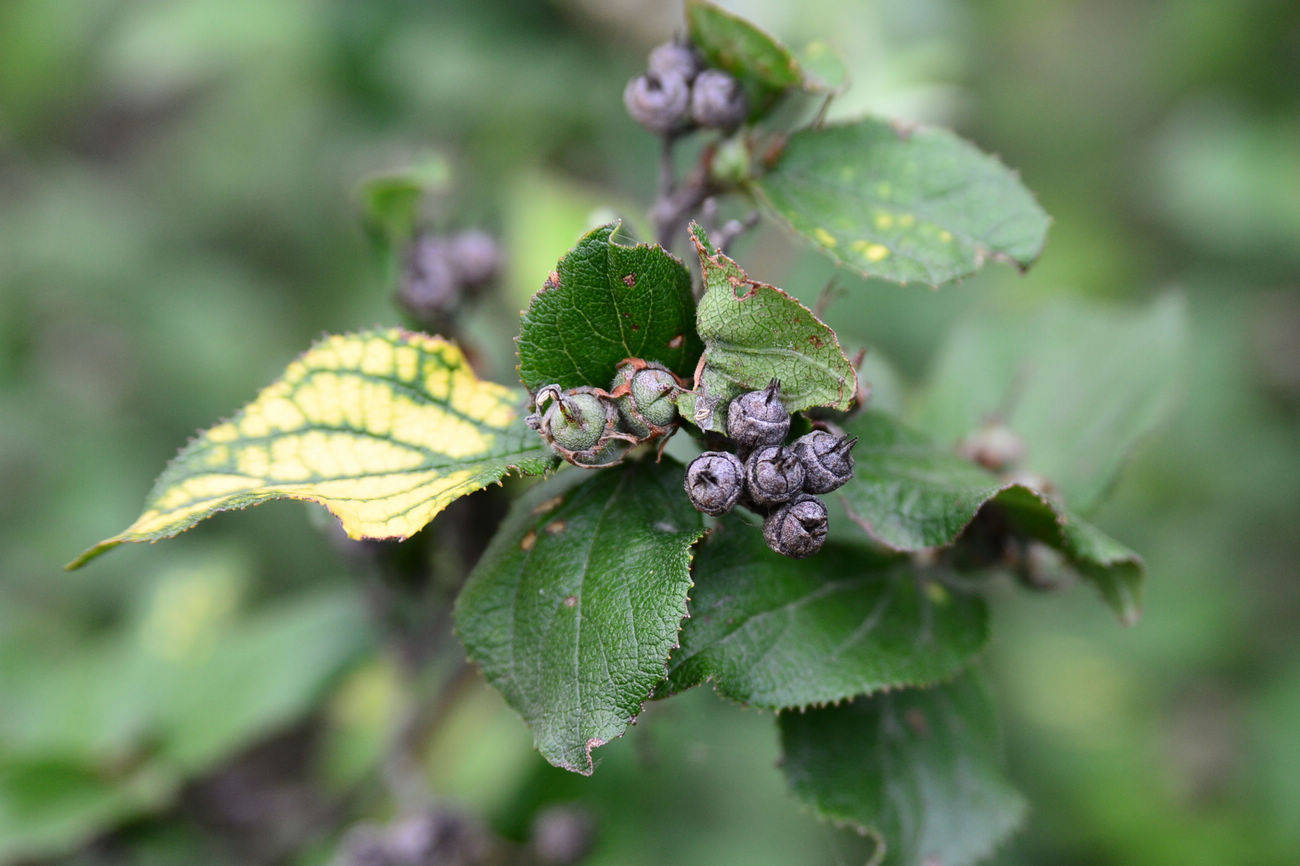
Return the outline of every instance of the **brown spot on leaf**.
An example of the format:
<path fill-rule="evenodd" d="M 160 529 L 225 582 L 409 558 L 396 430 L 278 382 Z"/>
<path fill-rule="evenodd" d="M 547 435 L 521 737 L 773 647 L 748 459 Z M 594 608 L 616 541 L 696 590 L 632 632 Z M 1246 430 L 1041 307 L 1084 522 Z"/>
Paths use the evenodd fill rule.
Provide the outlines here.
<path fill-rule="evenodd" d="M 551 271 L 544 284 L 544 288 L 557 288 L 559 285 L 560 279 L 557 271 Z"/>
<path fill-rule="evenodd" d="M 626 286 L 630 288 L 634 286 L 636 282 L 636 276 L 634 273 L 630 273 L 622 277 L 622 281 Z"/>
<path fill-rule="evenodd" d="M 577 597 L 572 595 L 565 598 L 563 602 L 564 606 L 571 608 L 576 606 L 578 601 Z"/>
<path fill-rule="evenodd" d="M 537 534 L 535 531 L 529 530 L 520 541 L 520 548 L 525 551 L 530 551 L 536 543 L 537 538 Z"/>
<path fill-rule="evenodd" d="M 671 339 L 667 344 L 670 349 L 680 349 L 684 344 L 684 335 L 680 334 Z"/>
<path fill-rule="evenodd" d="M 533 508 L 532 513 L 538 515 L 551 511 L 563 503 L 564 499 L 563 495 L 559 495 L 543 501 Z"/>
<path fill-rule="evenodd" d="M 917 124 L 896 119 L 891 121 L 891 126 L 896 135 L 902 140 L 907 141 L 917 129 Z"/>
<path fill-rule="evenodd" d="M 557 519 L 552 521 L 545 526 L 545 531 L 553 536 L 564 531 L 566 527 L 565 520 Z"/>
<path fill-rule="evenodd" d="M 813 347 L 818 349 L 823 348 L 824 342 L 818 334 L 814 333 L 809 336 L 809 340 Z"/>

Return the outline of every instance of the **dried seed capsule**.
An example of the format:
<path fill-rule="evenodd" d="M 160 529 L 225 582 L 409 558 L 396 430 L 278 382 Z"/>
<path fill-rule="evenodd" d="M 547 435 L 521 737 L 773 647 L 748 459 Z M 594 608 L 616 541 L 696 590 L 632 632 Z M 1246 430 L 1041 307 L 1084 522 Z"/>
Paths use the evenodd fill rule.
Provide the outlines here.
<path fill-rule="evenodd" d="M 405 309 L 422 322 L 440 323 L 443 317 L 455 310 L 461 300 L 461 285 L 447 244 L 441 237 L 421 236 L 413 241 L 407 252 L 397 299 Z"/>
<path fill-rule="evenodd" d="M 805 474 L 801 462 L 791 450 L 777 446 L 768 446 L 754 450 L 745 463 L 745 487 L 750 500 L 761 508 L 785 503 L 801 492 L 804 484 Z"/>
<path fill-rule="evenodd" d="M 619 398 L 618 409 L 625 429 L 642 439 L 661 433 L 677 421 L 676 393 L 680 390 L 676 377 L 665 367 L 659 364 L 637 361 L 622 365 L 609 390 L 614 391 L 627 382 L 629 392 Z"/>
<path fill-rule="evenodd" d="M 804 494 L 773 512 L 766 518 L 763 528 L 764 538 L 770 548 L 777 553 L 796 559 L 806 558 L 817 552 L 825 542 L 828 524 L 828 512 L 824 503 L 816 497 Z"/>
<path fill-rule="evenodd" d="M 823 430 L 814 430 L 795 441 L 791 447 L 804 468 L 804 490 L 810 493 L 821 494 L 833 491 L 851 479 L 854 469 L 854 460 L 850 452 L 858 439 L 835 435 Z"/>
<path fill-rule="evenodd" d="M 448 240 L 448 257 L 454 270 L 465 288 L 471 290 L 479 289 L 493 282 L 499 274 L 501 267 L 501 253 L 497 243 L 492 236 L 482 230 L 473 229 L 460 232 Z"/>
<path fill-rule="evenodd" d="M 740 460 L 733 454 L 726 452 L 704 452 L 692 461 L 687 470 L 684 485 L 692 505 L 698 510 L 711 516 L 719 516 L 731 510 L 737 501 L 744 486 L 743 478 L 744 470 Z"/>
<path fill-rule="evenodd" d="M 702 68 L 702 60 L 691 46 L 673 41 L 658 45 L 649 55 L 647 64 L 650 72 L 661 77 L 676 76 L 688 82 L 692 81 Z"/>
<path fill-rule="evenodd" d="M 748 112 L 746 96 L 738 81 L 730 75 L 719 70 L 705 70 L 696 77 L 691 88 L 690 110 L 692 119 L 700 126 L 725 129 L 737 126 L 744 120 Z"/>
<path fill-rule="evenodd" d="M 675 132 L 685 126 L 689 120 L 690 86 L 685 79 L 678 76 L 661 76 L 650 73 L 635 77 L 628 82 L 624 92 L 624 102 L 629 115 L 645 128 L 660 134 Z"/>
<path fill-rule="evenodd" d="M 728 408 L 727 432 L 729 437 L 744 448 L 781 444 L 789 431 L 791 418 L 778 397 L 780 382 L 774 379 L 766 389 L 743 394 L 732 401 Z"/>

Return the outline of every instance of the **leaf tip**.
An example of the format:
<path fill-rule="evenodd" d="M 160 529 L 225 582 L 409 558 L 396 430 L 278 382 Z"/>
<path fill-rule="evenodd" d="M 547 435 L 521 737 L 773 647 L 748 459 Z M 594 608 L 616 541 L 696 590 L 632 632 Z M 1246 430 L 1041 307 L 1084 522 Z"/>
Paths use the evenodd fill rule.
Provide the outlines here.
<path fill-rule="evenodd" d="M 64 571 L 76 571 L 94 559 L 121 543 L 120 539 L 113 537 L 97 543 L 84 551 L 64 566 Z"/>

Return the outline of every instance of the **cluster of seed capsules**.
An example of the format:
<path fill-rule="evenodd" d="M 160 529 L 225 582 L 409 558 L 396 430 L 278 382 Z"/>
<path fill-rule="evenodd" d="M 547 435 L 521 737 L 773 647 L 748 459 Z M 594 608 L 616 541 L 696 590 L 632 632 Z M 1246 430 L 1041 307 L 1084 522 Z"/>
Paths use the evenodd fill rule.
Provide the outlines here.
<path fill-rule="evenodd" d="M 653 439 L 664 443 L 680 422 L 675 397 L 684 387 L 672 372 L 660 364 L 634 358 L 622 361 L 608 391 L 586 386 L 565 390 L 556 384 L 540 387 L 534 397 L 534 412 L 526 417 L 526 423 L 541 435 L 562 458 L 574 465 L 591 468 L 612 466 L 620 462 L 631 447 Z"/>
<path fill-rule="evenodd" d="M 698 53 L 688 44 L 669 42 L 656 47 L 649 55 L 647 72 L 631 79 L 624 90 L 624 102 L 630 116 L 645 128 L 660 135 L 671 136 L 690 131 L 694 127 L 731 129 L 739 125 L 748 115 L 748 103 L 744 90 L 736 79 L 724 71 L 707 68 Z"/>
<path fill-rule="evenodd" d="M 832 492 L 853 476 L 854 462 L 851 451 L 857 440 L 817 429 L 784 446 L 792 420 L 779 397 L 779 382 L 774 380 L 765 390 L 744 393 L 728 405 L 727 432 L 739 452 L 711 451 L 700 454 L 688 467 L 684 487 L 694 507 L 707 515 L 721 516 L 740 503 L 764 516 L 763 535 L 769 547 L 781 555 L 803 559 L 816 553 L 825 542 L 828 526 L 828 508 L 817 495 Z"/>

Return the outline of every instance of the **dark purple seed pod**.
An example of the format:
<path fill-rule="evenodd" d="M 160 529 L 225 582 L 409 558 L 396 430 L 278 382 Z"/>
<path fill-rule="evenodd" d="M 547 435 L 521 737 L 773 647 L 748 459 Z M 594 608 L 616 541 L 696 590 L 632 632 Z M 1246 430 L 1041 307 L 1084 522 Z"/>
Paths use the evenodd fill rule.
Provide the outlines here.
<path fill-rule="evenodd" d="M 692 505 L 701 512 L 711 516 L 719 516 L 731 510 L 738 500 L 744 487 L 744 468 L 739 458 L 728 452 L 705 452 L 694 459 L 687 469 L 684 486 Z"/>
<path fill-rule="evenodd" d="M 733 400 L 728 408 L 727 432 L 729 437 L 744 448 L 750 448 L 780 444 L 788 434 L 791 418 L 779 398 L 780 382 L 773 379 L 766 389 L 743 394 Z"/>
<path fill-rule="evenodd" d="M 495 281 L 501 271 L 502 257 L 498 244 L 492 236 L 482 230 L 472 229 L 457 233 L 449 239 L 447 245 L 450 262 L 465 289 L 477 290 Z"/>
<path fill-rule="evenodd" d="M 748 106 L 745 94 L 738 81 L 730 75 L 719 70 L 705 70 L 696 77 L 691 88 L 690 110 L 692 119 L 702 127 L 726 129 L 734 128 L 744 121 L 748 113 Z"/>
<path fill-rule="evenodd" d="M 579 863 L 589 854 L 594 844 L 596 827 L 594 817 L 584 810 L 563 806 L 553 806 L 540 811 L 533 821 L 531 845 L 539 861 L 546 866 L 568 866 Z"/>
<path fill-rule="evenodd" d="M 678 131 L 687 125 L 689 120 L 690 86 L 683 78 L 676 76 L 661 76 L 649 73 L 635 77 L 628 82 L 624 92 L 624 103 L 629 114 L 634 120 L 647 129 L 662 135 Z"/>
<path fill-rule="evenodd" d="M 857 441 L 856 437 L 837 436 L 824 430 L 815 430 L 796 440 L 791 447 L 804 469 L 804 490 L 809 493 L 820 494 L 828 493 L 840 487 L 852 478 L 855 466 L 851 451 Z"/>
<path fill-rule="evenodd" d="M 745 462 L 745 486 L 749 499 L 757 506 L 768 507 L 785 503 L 802 491 L 805 478 L 804 469 L 797 456 L 789 449 L 776 446 L 767 446 L 755 450 Z"/>
<path fill-rule="evenodd" d="M 817 497 L 803 494 L 771 513 L 765 520 L 763 528 L 764 539 L 772 550 L 784 556 L 800 559 L 813 555 L 820 550 L 826 539 L 828 524 L 828 512 L 824 503 Z"/>
<path fill-rule="evenodd" d="M 398 296 L 399 303 L 417 319 L 435 321 L 454 310 L 461 301 L 461 283 L 446 242 L 441 237 L 421 236 L 414 240 L 407 251 Z"/>
<path fill-rule="evenodd" d="M 703 65 L 701 58 L 691 46 L 674 41 L 669 41 L 658 46 L 649 53 L 648 64 L 649 73 L 662 77 L 676 76 L 689 83 L 696 77 Z"/>

